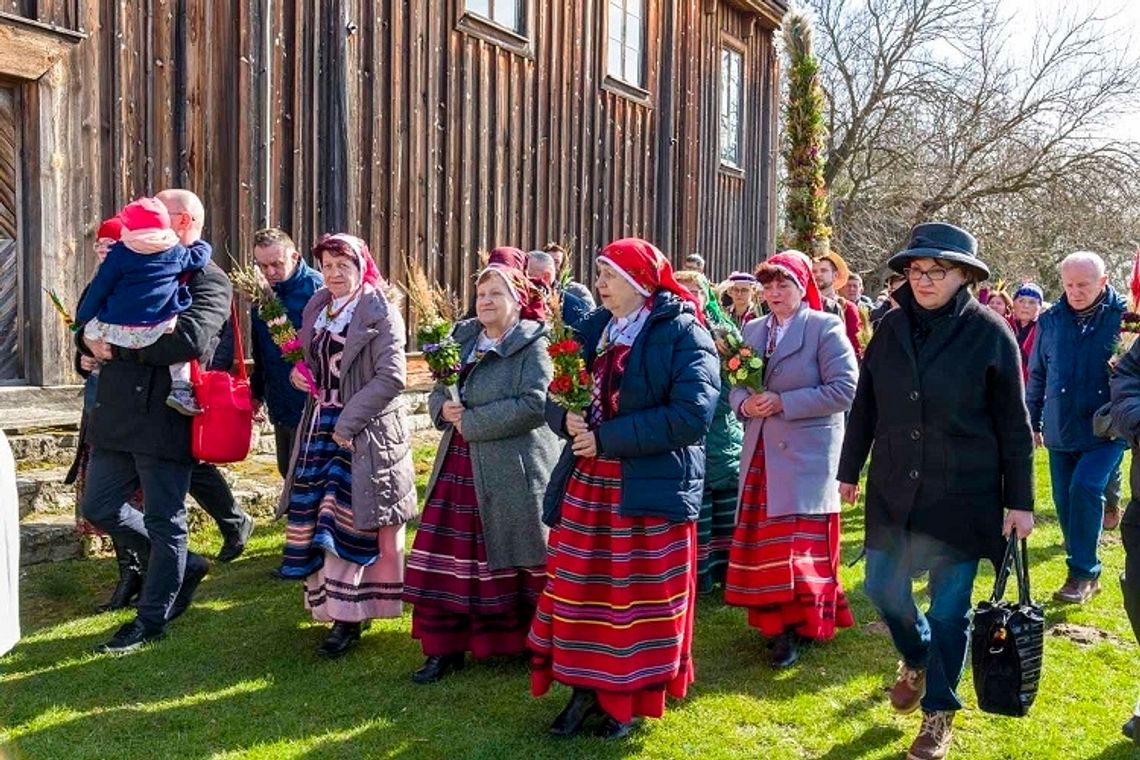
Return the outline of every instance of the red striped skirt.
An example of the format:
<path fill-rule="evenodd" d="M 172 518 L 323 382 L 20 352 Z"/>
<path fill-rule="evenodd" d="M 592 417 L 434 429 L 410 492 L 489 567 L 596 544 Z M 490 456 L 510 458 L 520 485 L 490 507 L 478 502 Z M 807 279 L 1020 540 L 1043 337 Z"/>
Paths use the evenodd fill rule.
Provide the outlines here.
<path fill-rule="evenodd" d="M 664 713 L 666 694 L 681 699 L 695 678 L 691 655 L 695 600 L 696 524 L 677 523 L 658 518 L 620 516 L 621 470 L 619 461 L 601 458 L 579 458 L 562 502 L 560 524 L 549 534 L 546 587 L 540 599 L 527 644 L 532 651 L 531 684 L 534 696 L 544 695 L 554 680 L 569 686 L 595 690 L 606 713 L 623 723 L 636 716 L 659 717 Z"/>
<path fill-rule="evenodd" d="M 452 439 L 433 490 L 428 496 L 406 569 L 403 600 L 412 604 L 412 637 L 420 641 L 425 655 L 434 656 L 471 651 L 476 658 L 525 653 L 527 635 L 537 600 L 546 582 L 544 566 L 492 570 L 488 565 L 468 443 L 456 432 Z"/>
<path fill-rule="evenodd" d="M 767 513 L 767 484 L 762 441 L 758 446 L 747 471 L 739 518 L 730 551 L 724 598 L 727 604 L 748 608 L 748 624 L 767 636 L 777 636 L 789 628 L 810 639 L 825 640 L 833 638 L 837 627 L 852 627 L 854 621 L 838 579 L 840 528 L 839 514 L 769 517 Z"/>

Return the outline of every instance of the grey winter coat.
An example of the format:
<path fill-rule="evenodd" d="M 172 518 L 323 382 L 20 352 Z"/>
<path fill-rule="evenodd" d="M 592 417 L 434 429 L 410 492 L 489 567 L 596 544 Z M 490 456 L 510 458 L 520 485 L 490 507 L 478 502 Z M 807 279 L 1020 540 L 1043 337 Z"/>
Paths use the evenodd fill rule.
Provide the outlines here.
<path fill-rule="evenodd" d="M 784 411 L 771 417 L 746 419 L 738 500 L 743 498 L 744 478 L 759 441 L 763 440 L 767 478 L 767 507 L 770 517 L 829 514 L 841 511 L 836 477 L 844 433 L 844 415 L 852 406 L 859 374 L 854 351 L 838 317 L 803 305 L 790 321 L 784 335 L 764 368 L 765 388 L 780 395 Z M 763 355 L 773 318 L 772 314 L 744 325 L 743 340 Z M 742 388 L 732 389 L 729 401 L 736 411 L 752 392 Z"/>
<path fill-rule="evenodd" d="M 336 435 L 353 440 L 352 481 L 352 508 L 355 528 L 365 530 L 405 523 L 415 515 L 417 503 L 406 403 L 401 395 L 406 384 L 405 327 L 399 311 L 392 308 L 382 294 L 367 289 L 358 304 L 350 322 L 341 362 L 340 397 L 344 405 L 335 428 Z M 315 319 L 332 298 L 327 288 L 316 292 L 305 308 L 299 333 L 308 363 L 315 364 L 312 348 Z M 277 514 L 281 516 L 287 512 L 296 464 L 316 407 L 311 397 L 306 402 Z"/>
<path fill-rule="evenodd" d="M 488 562 L 491 569 L 544 565 L 546 557 L 546 529 L 541 521 L 543 496 L 562 447 L 559 438 L 547 427 L 544 416 L 547 391 L 553 373 L 544 326 L 524 319 L 468 372 L 460 392 L 466 409 L 461 422 L 463 436 L 469 445 L 475 488 Z M 427 491 L 429 498 L 438 477 L 455 428 L 441 418 L 442 406 L 450 398 L 443 386 L 437 384 L 429 398 L 429 410 L 435 425 L 444 432 Z M 461 347 L 461 356 L 467 359 L 483 328 L 476 318 L 457 323 L 453 335 Z"/>

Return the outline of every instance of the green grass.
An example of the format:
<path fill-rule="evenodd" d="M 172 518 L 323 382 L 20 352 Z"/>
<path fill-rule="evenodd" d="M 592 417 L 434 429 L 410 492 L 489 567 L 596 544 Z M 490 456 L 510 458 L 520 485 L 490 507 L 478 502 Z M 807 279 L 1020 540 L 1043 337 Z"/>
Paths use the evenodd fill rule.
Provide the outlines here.
<path fill-rule="evenodd" d="M 811 758 L 839 760 L 901 757 L 918 726 L 917 716 L 893 716 L 882 693 L 897 660 L 862 591 L 863 564 L 842 572 L 860 627 L 841 632 L 835 641 L 809 650 L 795 669 L 775 674 L 764 664 L 764 646 L 739 609 L 726 607 L 715 597 L 701 598 L 697 620 L 697 681 L 688 698 L 620 745 L 584 738 L 567 741 L 547 739 L 545 729 L 568 695 L 560 687 L 541 700 L 530 698 L 524 665 L 514 660 L 477 664 L 435 686 L 417 687 L 407 677 L 422 662 L 418 645 L 409 638 L 409 616 L 376 624 L 346 659 L 326 663 L 313 654 L 325 632 L 303 612 L 298 586 L 269 580 L 282 543 L 281 529 L 262 527 L 239 562 L 216 568 L 203 584 L 191 612 L 171 627 L 168 639 L 135 655 L 118 659 L 90 655 L 88 650 L 130 617 L 127 613 L 93 615 L 90 610 L 112 585 L 114 568 L 108 559 L 31 567 L 23 579 L 25 639 L 0 665 L 0 754 L 26 758 L 552 758 Z M 977 711 L 968 674 L 961 689 L 969 705 L 957 719 L 955 758 L 1051 758 L 1103 760 L 1136 756 L 1118 732 L 1138 690 L 1137 655 L 1115 580 L 1124 560 L 1117 533 L 1104 539 L 1105 591 L 1083 609 L 1048 604 L 1048 623 L 1089 626 L 1109 638 L 1088 646 L 1049 634 L 1040 696 L 1028 719 L 1001 718 Z M 1042 459 L 1038 467 L 1041 520 L 1030 544 L 1036 597 L 1047 598 L 1064 579 L 1064 562 Z M 858 553 L 862 526 L 859 512 L 845 514 L 844 558 Z M 194 535 L 193 546 L 208 553 L 218 550 L 214 532 Z M 975 597 L 986 594 L 992 573 L 980 577 Z"/>

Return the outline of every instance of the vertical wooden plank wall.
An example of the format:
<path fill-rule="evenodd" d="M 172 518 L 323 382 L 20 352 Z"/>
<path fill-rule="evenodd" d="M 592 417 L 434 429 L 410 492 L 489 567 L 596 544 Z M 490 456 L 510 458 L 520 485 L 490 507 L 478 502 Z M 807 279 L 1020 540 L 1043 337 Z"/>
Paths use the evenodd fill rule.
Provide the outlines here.
<path fill-rule="evenodd" d="M 1 5 L 90 35 L 22 99 L 35 130 L 24 142 L 29 151 L 26 218 L 38 220 L 24 247 L 37 255 L 26 291 L 52 285 L 73 305 L 93 269 L 92 236 L 99 221 L 134 197 L 178 185 L 196 191 L 207 206 L 206 234 L 220 263 L 248 258 L 252 232 L 266 222 L 285 228 L 306 249 L 321 233 L 343 229 L 367 239 L 385 276 L 402 281 L 405 257 L 421 263 L 431 275 L 468 297 L 482 255 L 495 244 L 531 248 L 556 240 L 569 245 L 580 277 L 589 279 L 593 257 L 605 242 L 626 235 L 654 238 L 669 226 L 675 262 L 694 250 L 707 256 L 714 276 L 758 261 L 772 236 L 772 131 L 774 127 L 771 30 L 751 25 L 748 14 L 723 1 L 677 0 L 672 82 L 658 82 L 663 21 L 659 2 L 647 2 L 645 104 L 603 88 L 605 0 L 531 4 L 528 54 L 520 54 L 460 30 L 458 0 L 50 0 L 0 0 Z M 745 178 L 716 171 L 720 33 L 726 32 L 746 43 Z M 34 376 L 48 384 L 72 379 L 65 355 L 68 336 L 44 310 L 33 347 Z M 656 177 L 659 86 L 671 86 L 674 111 L 672 181 Z M 673 192 L 673 219 L 655 219 L 654 197 Z"/>

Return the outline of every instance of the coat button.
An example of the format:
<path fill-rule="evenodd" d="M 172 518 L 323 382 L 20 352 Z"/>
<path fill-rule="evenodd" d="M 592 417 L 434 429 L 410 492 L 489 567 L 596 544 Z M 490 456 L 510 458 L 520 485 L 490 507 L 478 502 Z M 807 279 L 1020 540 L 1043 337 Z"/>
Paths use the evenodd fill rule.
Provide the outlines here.
<path fill-rule="evenodd" d="M 782 450 L 787 448 L 786 442 L 782 442 L 782 441 L 778 443 L 778 448 Z"/>
<path fill-rule="evenodd" d="M 1061 391 L 1061 393 L 1065 393 L 1066 392 L 1066 388 L 1062 388 Z"/>
<path fill-rule="evenodd" d="M 913 469 L 909 472 L 909 476 L 911 480 L 918 480 L 920 475 L 919 471 L 917 469 Z"/>
<path fill-rule="evenodd" d="M 773 370 L 773 374 L 779 374 L 781 370 L 782 369 L 778 367 Z"/>
<path fill-rule="evenodd" d="M 909 399 L 912 401 L 919 401 L 919 393 L 916 389 L 909 394 Z"/>
<path fill-rule="evenodd" d="M 915 429 L 911 431 L 910 436 L 912 440 L 917 441 L 921 438 L 921 433 L 919 429 Z"/>
<path fill-rule="evenodd" d="M 144 390 L 143 389 L 142 386 L 136 386 L 135 388 L 135 392 L 140 393 Z"/>

